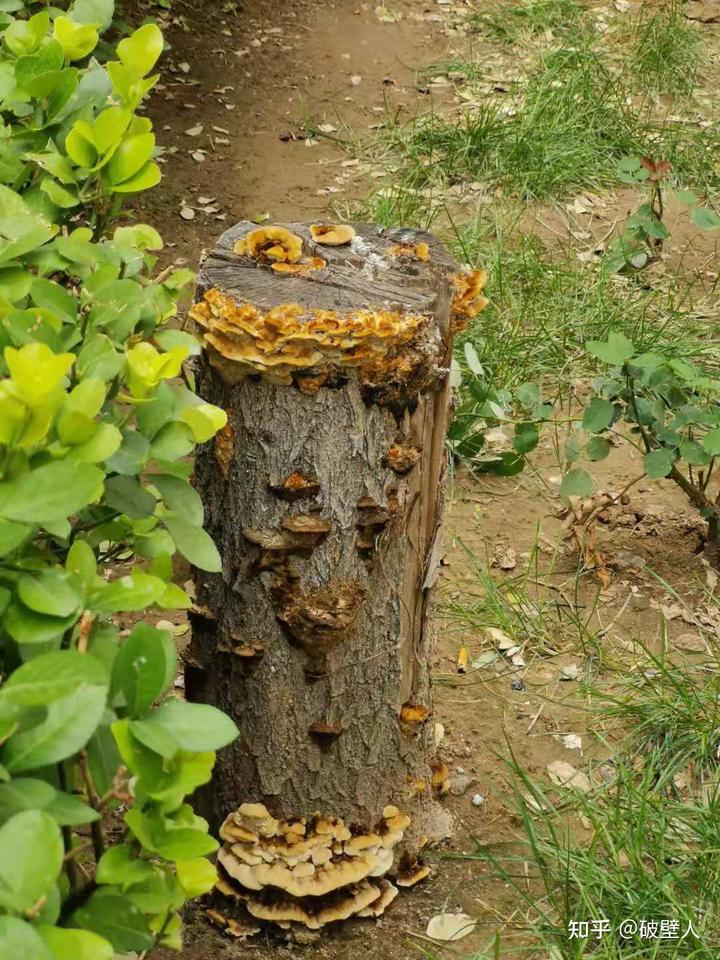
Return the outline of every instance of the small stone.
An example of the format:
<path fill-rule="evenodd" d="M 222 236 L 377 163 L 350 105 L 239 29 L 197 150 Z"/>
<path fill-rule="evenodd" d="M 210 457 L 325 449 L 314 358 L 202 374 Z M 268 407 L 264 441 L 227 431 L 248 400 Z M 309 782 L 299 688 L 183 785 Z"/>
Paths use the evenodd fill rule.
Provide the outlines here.
<path fill-rule="evenodd" d="M 511 684 L 511 688 L 515 691 L 523 691 L 525 687 L 524 682 L 519 678 L 515 678 Z"/>
<path fill-rule="evenodd" d="M 485 801 L 485 798 L 481 794 L 477 793 L 472 796 L 472 803 L 475 807 L 479 807 L 483 805 Z"/>
<path fill-rule="evenodd" d="M 185 220 L 193 220 L 195 216 L 195 212 L 191 207 L 183 206 L 180 211 L 180 216 Z"/>

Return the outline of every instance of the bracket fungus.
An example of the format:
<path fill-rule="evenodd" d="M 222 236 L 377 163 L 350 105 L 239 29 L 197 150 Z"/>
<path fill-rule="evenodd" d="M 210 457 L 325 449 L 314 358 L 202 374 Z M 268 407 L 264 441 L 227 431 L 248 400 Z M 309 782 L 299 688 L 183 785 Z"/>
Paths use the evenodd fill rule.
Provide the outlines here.
<path fill-rule="evenodd" d="M 366 834 L 348 829 L 341 818 L 326 818 L 317 813 L 314 817 L 279 821 L 261 804 L 244 804 L 226 818 L 220 830 L 223 845 L 218 853 L 216 890 L 224 896 L 234 899 L 250 918 L 275 924 L 286 929 L 296 926 L 313 930 L 354 916 L 379 917 L 397 896 L 397 887 L 385 877 L 394 864 L 394 849 L 402 839 L 411 819 L 392 806 L 386 807 L 376 829 Z M 404 871 L 401 880 L 406 887 L 412 884 Z M 428 868 L 414 867 L 417 880 L 422 879 L 419 872 Z"/>
<path fill-rule="evenodd" d="M 318 244 L 332 246 L 342 246 L 350 243 L 356 235 L 356 231 L 352 226 L 344 224 L 314 224 L 309 227 L 312 239 Z"/>
<path fill-rule="evenodd" d="M 471 270 L 457 273 L 452 278 L 454 293 L 451 309 L 452 332 L 459 332 L 467 326 L 467 321 L 477 316 L 487 305 L 489 301 L 484 297 L 482 292 L 487 281 L 487 273 L 483 270 Z"/>
<path fill-rule="evenodd" d="M 309 371 L 320 372 L 328 368 L 368 366 L 370 377 L 374 375 L 373 365 L 413 338 L 426 320 L 422 315 L 389 309 L 354 310 L 344 314 L 337 311 L 303 307 L 298 304 L 282 304 L 265 311 L 248 303 L 239 303 L 216 288 L 210 288 L 190 310 L 190 315 L 199 327 L 212 364 L 229 383 L 239 382 L 246 375 L 259 374 L 274 383 L 290 385 L 295 374 Z M 395 375 L 408 372 L 397 368 Z"/>

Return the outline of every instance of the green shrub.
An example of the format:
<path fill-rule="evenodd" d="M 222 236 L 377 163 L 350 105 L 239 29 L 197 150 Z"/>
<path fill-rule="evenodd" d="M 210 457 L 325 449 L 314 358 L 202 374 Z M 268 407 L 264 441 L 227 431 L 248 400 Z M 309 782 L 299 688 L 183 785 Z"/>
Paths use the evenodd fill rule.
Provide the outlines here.
<path fill-rule="evenodd" d="M 65 13 L 51 7 L 31 16 L 21 3 L 9 4 L 16 16 L 1 15 L 0 88 L 4 124 L 0 146 L 0 661 L 4 678 L 0 691 L 0 955 L 57 960 L 104 960 L 116 953 L 180 945 L 179 907 L 213 885 L 214 868 L 205 857 L 218 845 L 184 799 L 210 777 L 215 752 L 238 733 L 232 721 L 214 708 L 165 697 L 175 677 L 176 655 L 169 633 L 139 620 L 123 640 L 117 615 L 189 606 L 189 597 L 172 581 L 175 552 L 205 570 L 220 570 L 219 554 L 203 528 L 203 506 L 189 482 L 187 455 L 225 423 L 225 414 L 176 381 L 185 358 L 199 349 L 191 336 L 166 325 L 192 275 L 189 271 L 168 271 L 151 279 L 162 238 L 147 224 L 107 229 L 124 195 L 151 187 L 159 178 L 152 124 L 135 112 L 157 77 L 147 77 L 162 51 L 162 36 L 155 25 L 145 25 L 117 45 L 117 57 L 102 66 L 90 57 L 114 12 L 109 0 L 76 0 Z M 118 842 L 106 844 L 102 820 L 114 815 Z"/>

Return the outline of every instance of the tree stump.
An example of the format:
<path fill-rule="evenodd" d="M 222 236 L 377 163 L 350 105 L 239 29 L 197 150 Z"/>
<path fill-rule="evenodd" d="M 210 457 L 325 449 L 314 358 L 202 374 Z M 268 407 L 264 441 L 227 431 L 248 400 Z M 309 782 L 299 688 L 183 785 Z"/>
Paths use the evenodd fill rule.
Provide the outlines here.
<path fill-rule="evenodd" d="M 480 275 L 461 274 L 443 246 L 429 233 L 361 225 L 330 229 L 297 224 L 262 229 L 244 221 L 226 232 L 201 267 L 193 316 L 205 347 L 196 367 L 199 395 L 227 410 L 228 426 L 200 451 L 194 481 L 206 507 L 206 527 L 223 556 L 223 574 L 196 573 L 196 599 L 186 673 L 187 697 L 219 706 L 239 724 L 240 739 L 220 755 L 204 804 L 214 828 L 241 803 L 262 801 L 275 818 L 310 817 L 317 812 L 369 830 L 391 803 L 410 815 L 415 833 L 437 837 L 448 832 L 448 820 L 433 797 L 443 771 L 434 761 L 431 686 L 432 629 L 429 614 L 438 565 L 453 328 L 482 306 Z"/>

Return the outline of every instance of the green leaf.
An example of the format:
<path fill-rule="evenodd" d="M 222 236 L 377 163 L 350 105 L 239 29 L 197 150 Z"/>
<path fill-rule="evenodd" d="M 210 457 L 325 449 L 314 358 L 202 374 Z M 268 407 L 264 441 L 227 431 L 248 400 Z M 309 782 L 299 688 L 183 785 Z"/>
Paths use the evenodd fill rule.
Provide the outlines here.
<path fill-rule="evenodd" d="M 171 758 L 180 750 L 201 752 L 217 750 L 233 741 L 238 736 L 238 730 L 234 722 L 226 715 L 213 706 L 170 699 L 155 710 L 145 719 L 131 722 L 130 729 L 134 735 L 143 745 L 167 758 Z"/>
<path fill-rule="evenodd" d="M 111 26 L 115 5 L 113 0 L 75 0 L 70 9 L 70 15 L 75 23 L 90 24 L 97 26 L 101 32 Z"/>
<path fill-rule="evenodd" d="M 711 230 L 720 227 L 720 217 L 712 210 L 706 207 L 696 207 L 691 210 L 691 220 L 694 225 L 700 229 L 705 230 Z"/>
<path fill-rule="evenodd" d="M 37 644 L 48 643 L 60 639 L 63 635 L 74 623 L 76 619 L 75 615 L 63 618 L 44 615 L 31 610 L 15 599 L 10 602 L 5 612 L 3 627 L 17 644 Z"/>
<path fill-rule="evenodd" d="M 0 905 L 12 911 L 23 912 L 32 908 L 42 896 L 46 894 L 60 872 L 64 854 L 63 844 L 58 826 L 48 814 L 37 810 L 28 810 L 16 814 L 0 828 Z"/>
<path fill-rule="evenodd" d="M 115 659 L 112 680 L 112 690 L 121 692 L 124 696 L 128 712 L 133 717 L 140 717 L 149 710 L 155 700 L 167 691 L 173 681 L 177 664 L 176 652 L 168 631 L 158 629 L 142 623 L 137 624 L 120 649 Z"/>
<path fill-rule="evenodd" d="M 464 353 L 467 364 L 472 373 L 479 377 L 484 377 L 484 371 L 475 348 L 469 341 L 466 341 L 464 345 Z"/>
<path fill-rule="evenodd" d="M 515 391 L 515 395 L 519 403 L 527 409 L 532 409 L 541 402 L 542 397 L 540 388 L 538 384 L 530 382 L 524 382 L 517 387 Z"/>
<path fill-rule="evenodd" d="M 181 418 L 191 429 L 196 443 L 203 443 L 214 437 L 216 433 L 227 424 L 227 415 L 225 411 L 215 405 L 204 403 L 200 404 L 186 407 L 180 414 Z"/>
<path fill-rule="evenodd" d="M 154 873 L 153 868 L 147 860 L 142 860 L 135 856 L 127 845 L 117 845 L 106 850 L 99 862 L 96 872 L 96 883 L 103 885 L 113 884 L 124 888 L 151 878 Z"/>
<path fill-rule="evenodd" d="M 94 892 L 83 906 L 77 909 L 71 916 L 71 921 L 79 927 L 92 931 L 111 943 L 115 951 L 123 953 L 130 951 L 143 951 L 153 946 L 153 938 L 144 915 L 127 896 L 110 889 L 104 889 Z"/>
<path fill-rule="evenodd" d="M 33 526 L 15 523 L 11 521 L 0 519 L 0 557 L 6 556 L 22 544 L 33 531 Z"/>
<path fill-rule="evenodd" d="M 585 450 L 587 458 L 592 461 L 598 461 L 603 459 L 608 456 L 611 448 L 610 444 L 604 437 L 598 436 L 594 436 L 588 442 Z"/>
<path fill-rule="evenodd" d="M 615 366 L 621 366 L 634 355 L 635 349 L 631 341 L 622 334 L 613 332 L 609 334 L 608 341 L 588 341 L 587 346 L 588 351 L 594 356 L 606 363 Z"/>
<path fill-rule="evenodd" d="M 144 814 L 136 807 L 128 811 L 125 816 L 126 823 L 145 848 L 167 859 L 176 860 L 192 859 L 206 855 L 217 849 L 218 844 L 207 832 L 207 821 L 194 815 L 189 805 L 184 805 L 171 818 L 156 814 Z"/>
<path fill-rule="evenodd" d="M 213 541 L 203 528 L 194 524 L 181 514 L 170 512 L 162 516 L 162 521 L 172 536 L 179 551 L 189 562 L 200 569 L 210 572 L 220 572 L 222 568 L 222 562 L 218 551 Z"/>
<path fill-rule="evenodd" d="M 112 946 L 108 941 L 94 933 L 85 930 L 71 929 L 53 926 L 39 925 L 37 931 L 51 951 L 54 960 L 112 960 L 114 951 Z"/>
<path fill-rule="evenodd" d="M 88 606 L 96 612 L 105 613 L 140 610 L 150 607 L 158 601 L 166 589 L 166 583 L 161 579 L 146 573 L 139 569 L 134 569 L 131 574 L 117 578 L 103 585 L 88 601 Z"/>
<path fill-rule="evenodd" d="M 589 473 L 583 469 L 579 468 L 574 468 L 565 474 L 560 487 L 560 494 L 563 496 L 579 496 L 583 497 L 590 496 L 593 490 L 593 480 Z"/>
<path fill-rule="evenodd" d="M 184 457 L 194 449 L 195 443 L 193 432 L 187 424 L 179 422 L 171 422 L 162 427 L 154 437 L 150 449 L 152 457 L 161 460 L 172 461 Z"/>
<path fill-rule="evenodd" d="M 139 480 L 133 476 L 118 475 L 107 479 L 105 483 L 105 501 L 108 506 L 133 519 L 142 519 L 153 515 L 156 505 L 156 500 L 147 490 L 143 488 Z"/>
<path fill-rule="evenodd" d="M 155 64 L 163 49 L 163 40 L 161 30 L 154 24 L 146 24 L 134 32 L 131 36 L 121 40 L 117 47 L 117 53 L 122 64 L 138 78 L 146 76 Z"/>
<path fill-rule="evenodd" d="M 87 56 L 95 47 L 98 41 L 98 34 L 93 25 L 85 25 L 74 22 L 70 17 L 60 15 L 56 17 L 53 23 L 53 37 L 60 45 L 64 54 L 68 61 L 80 60 Z"/>
<path fill-rule="evenodd" d="M 155 136 L 151 132 L 125 138 L 119 145 L 108 165 L 107 172 L 110 182 L 114 187 L 127 181 L 142 169 L 152 156 L 155 145 Z"/>
<path fill-rule="evenodd" d="M 189 357 L 201 354 L 201 346 L 197 339 L 191 334 L 185 331 L 170 328 L 154 332 L 154 341 L 165 351 L 170 351 L 179 347 L 185 348 Z"/>
<path fill-rule="evenodd" d="M 11 773 L 21 772 L 59 762 L 76 753 L 86 745 L 99 723 L 105 708 L 107 690 L 104 686 L 83 684 L 71 694 L 48 705 L 46 718 L 35 726 L 16 734 L 5 744 L 2 762 Z"/>
<path fill-rule="evenodd" d="M 521 454 L 527 454 L 537 447 L 539 440 L 539 434 L 537 424 L 530 422 L 524 422 L 516 425 L 513 445 L 516 451 Z"/>
<path fill-rule="evenodd" d="M 698 202 L 698 195 L 692 190 L 683 189 L 675 192 L 675 197 L 678 202 L 679 203 L 685 206 L 695 206 Z"/>
<path fill-rule="evenodd" d="M 87 337 L 78 355 L 76 365 L 79 376 L 98 378 L 106 382 L 115 378 L 122 368 L 125 362 L 124 356 L 116 351 L 108 337 L 100 333 L 96 333 Z"/>
<path fill-rule="evenodd" d="M 174 811 L 181 805 L 185 796 L 193 793 L 197 788 L 210 780 L 215 759 L 214 751 L 199 752 L 179 751 L 170 759 L 166 759 L 144 745 L 132 734 L 130 720 L 124 719 L 112 723 L 112 732 L 124 763 L 136 778 L 136 795 L 142 800 L 149 798 L 157 803 L 162 811 Z"/>
<path fill-rule="evenodd" d="M 680 457 L 692 465 L 703 466 L 709 465 L 711 459 L 710 455 L 706 450 L 699 442 L 692 440 L 686 440 L 680 443 L 679 451 Z"/>
<path fill-rule="evenodd" d="M 51 785 L 42 780 L 34 778 L 15 778 L 8 782 L 0 784 L 0 822 L 4 822 L 16 814 L 28 810 L 38 810 L 46 808 L 54 798 L 56 791 Z"/>
<path fill-rule="evenodd" d="M 677 455 L 676 449 L 663 448 L 649 452 L 645 455 L 643 463 L 646 474 L 651 479 L 660 479 L 669 475 Z"/>
<path fill-rule="evenodd" d="M 185 517 L 190 524 L 201 526 L 204 518 L 203 504 L 200 497 L 196 491 L 188 482 L 167 474 L 154 474 L 149 478 L 151 483 L 159 490 L 169 510 Z"/>
<path fill-rule="evenodd" d="M 12 672 L 0 690 L 0 703 L 9 702 L 28 707 L 47 705 L 70 695 L 81 685 L 101 686 L 105 680 L 104 668 L 101 662 L 93 656 L 74 650 L 61 650 L 42 654 L 25 663 Z"/>
<path fill-rule="evenodd" d="M 191 860 L 177 861 L 176 866 L 178 879 L 187 897 L 192 898 L 199 897 L 213 889 L 217 878 L 217 873 L 214 865 L 204 858 L 196 858 Z"/>
<path fill-rule="evenodd" d="M 43 808 L 60 826 L 78 826 L 100 820 L 100 814 L 76 796 L 60 791 L 56 791 L 52 801 Z"/>
<path fill-rule="evenodd" d="M 42 524 L 64 519 L 76 513 L 84 507 L 99 500 L 102 494 L 104 474 L 100 469 L 89 464 L 61 461 L 44 465 L 12 481 L 0 484 L 0 515 L 10 520 Z"/>
<path fill-rule="evenodd" d="M 21 600 L 29 608 L 37 612 L 59 617 L 67 617 L 77 612 L 82 602 L 82 596 L 70 577 L 62 568 L 54 569 L 49 568 L 45 570 L 21 575 L 17 582 L 16 589 Z"/>
<path fill-rule="evenodd" d="M 139 475 L 142 471 L 150 452 L 150 445 L 145 437 L 135 430 L 124 430 L 121 447 L 107 460 L 107 466 L 110 471 L 125 475 Z"/>
<path fill-rule="evenodd" d="M 609 401 L 603 398 L 597 397 L 593 397 L 583 413 L 582 425 L 585 430 L 592 433 L 597 433 L 601 432 L 609 427 L 613 421 L 615 414 L 615 409 L 613 404 Z"/>
<path fill-rule="evenodd" d="M 89 741 L 86 748 L 90 772 L 97 791 L 102 795 L 110 789 L 121 760 L 115 741 L 109 726 L 104 725 L 99 727 Z"/>
<path fill-rule="evenodd" d="M 720 428 L 716 428 L 709 431 L 702 440 L 702 444 L 707 453 L 713 456 L 720 455 Z"/>
<path fill-rule="evenodd" d="M 523 471 L 526 462 L 523 456 L 515 452 L 506 451 L 500 454 L 492 460 L 482 460 L 477 464 L 478 468 L 487 473 L 500 476 L 515 476 Z"/>
<path fill-rule="evenodd" d="M 0 956 L 9 960 L 57 960 L 57 958 L 52 954 L 35 928 L 23 920 L 9 916 L 0 916 Z"/>

